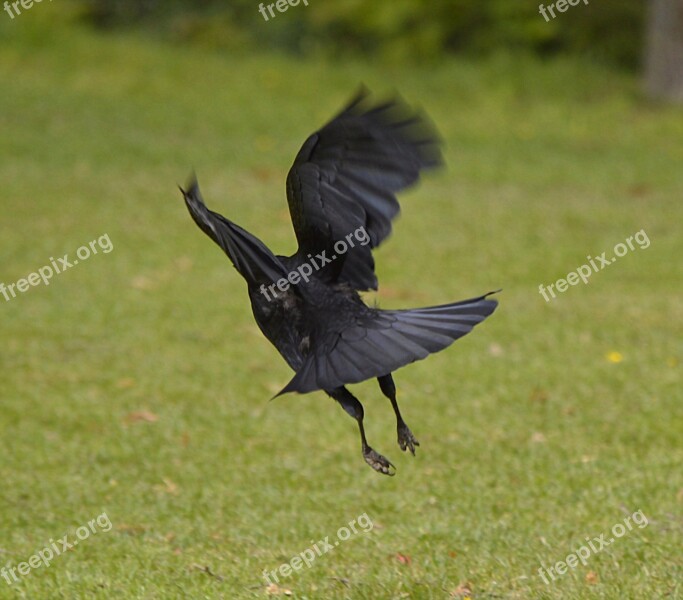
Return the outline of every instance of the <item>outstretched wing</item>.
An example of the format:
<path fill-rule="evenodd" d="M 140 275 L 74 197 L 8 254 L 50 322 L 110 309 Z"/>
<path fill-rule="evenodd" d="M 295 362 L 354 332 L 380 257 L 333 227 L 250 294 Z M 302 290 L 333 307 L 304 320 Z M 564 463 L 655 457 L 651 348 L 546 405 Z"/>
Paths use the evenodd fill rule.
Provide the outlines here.
<path fill-rule="evenodd" d="M 332 255 L 334 243 L 363 228 L 370 238 L 368 245 L 354 247 L 353 251 L 339 258 L 336 280 L 350 284 L 356 290 L 378 289 L 371 249 L 376 247 L 391 233 L 391 221 L 401 210 L 394 194 L 416 182 L 422 169 L 441 164 L 439 141 L 434 129 L 425 116 L 411 109 L 398 97 L 381 104 L 370 104 L 367 90 L 361 90 L 348 106 L 333 120 L 306 140 L 296 158 L 287 178 L 287 194 L 290 212 L 299 246 L 298 254 L 302 257 L 324 251 Z"/>
<path fill-rule="evenodd" d="M 356 383 L 388 374 L 403 366 L 422 359 L 451 345 L 454 341 L 470 332 L 476 325 L 488 317 L 497 307 L 497 301 L 487 299 L 490 293 L 480 297 L 445 305 L 417 309 L 377 311 L 341 329 L 328 330 L 321 339 L 311 341 L 312 352 L 306 357 L 302 366 L 290 382 L 278 395 L 290 392 L 305 393 L 316 390 L 331 390 L 343 385 Z"/>
<path fill-rule="evenodd" d="M 268 284 L 287 276 L 287 270 L 265 245 L 253 235 L 221 215 L 207 208 L 201 195 L 197 180 L 193 177 L 187 190 L 181 189 L 189 212 L 195 222 L 228 256 L 237 270 L 245 279 L 250 286 L 258 284 Z"/>

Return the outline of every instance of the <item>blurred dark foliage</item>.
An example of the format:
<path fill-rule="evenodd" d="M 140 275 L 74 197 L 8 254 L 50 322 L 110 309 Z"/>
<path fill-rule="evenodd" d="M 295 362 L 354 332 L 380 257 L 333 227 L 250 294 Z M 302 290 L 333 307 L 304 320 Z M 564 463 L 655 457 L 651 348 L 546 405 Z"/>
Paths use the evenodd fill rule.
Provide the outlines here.
<path fill-rule="evenodd" d="M 502 50 L 521 50 L 546 56 L 556 54 L 581 54 L 633 69 L 640 64 L 645 26 L 646 0 L 591 0 L 587 6 L 582 1 L 547 23 L 540 14 L 537 0 L 365 0 L 309 1 L 309 7 L 300 4 L 266 22 L 258 10 L 259 0 L 83 0 L 85 18 L 100 28 L 135 27 L 153 31 L 170 39 L 237 51 L 257 48 L 269 48 L 301 54 L 317 52 L 335 55 L 345 54 L 368 55 L 400 60 L 428 60 L 453 52 L 480 55 Z"/>

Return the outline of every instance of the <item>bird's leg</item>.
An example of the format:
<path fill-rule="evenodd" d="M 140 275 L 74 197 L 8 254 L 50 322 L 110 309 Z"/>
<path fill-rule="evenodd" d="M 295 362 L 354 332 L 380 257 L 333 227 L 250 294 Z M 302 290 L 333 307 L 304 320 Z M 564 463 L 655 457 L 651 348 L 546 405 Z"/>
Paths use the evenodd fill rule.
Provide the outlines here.
<path fill-rule="evenodd" d="M 361 437 L 362 453 L 365 460 L 373 469 L 381 473 L 392 476 L 395 474 L 395 467 L 390 461 L 370 447 L 367 442 L 363 424 L 364 414 L 364 410 L 362 404 L 344 387 L 340 387 L 326 392 L 339 403 L 345 411 L 357 421 Z"/>
<path fill-rule="evenodd" d="M 389 374 L 378 378 L 378 383 L 383 394 L 390 400 L 397 419 L 397 430 L 398 444 L 403 451 L 409 449 L 414 457 L 415 453 L 415 446 L 420 446 L 419 442 L 415 439 L 411 431 L 403 420 L 396 399 L 396 388 L 391 374 Z"/>

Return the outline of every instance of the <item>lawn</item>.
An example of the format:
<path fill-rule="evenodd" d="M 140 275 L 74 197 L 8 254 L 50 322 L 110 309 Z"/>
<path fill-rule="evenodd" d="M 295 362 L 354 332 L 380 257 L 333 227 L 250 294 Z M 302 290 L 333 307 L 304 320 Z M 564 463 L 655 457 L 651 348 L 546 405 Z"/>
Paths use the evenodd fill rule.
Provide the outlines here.
<path fill-rule="evenodd" d="M 0 282 L 10 285 L 95 239 L 112 243 L 59 275 L 0 304 L 0 567 L 15 567 L 66 534 L 72 542 L 97 516 L 107 516 L 76 546 L 10 583 L 0 576 L 0 598 L 227 598 L 260 598 L 282 593 L 298 599 L 683 598 L 683 409 L 681 405 L 683 112 L 643 102 L 635 78 L 586 62 L 499 56 L 483 62 L 456 59 L 425 67 L 297 59 L 273 55 L 228 56 L 124 34 L 97 36 L 71 23 L 55 5 L 42 3 L 15 20 L 0 19 L 0 177 L 2 194 Z M 367 299 L 387 308 L 440 304 L 503 288 L 495 315 L 452 348 L 395 373 L 403 414 L 421 444 L 415 459 L 398 449 L 392 407 L 372 381 L 351 388 L 365 405 L 369 442 L 398 467 L 394 478 L 377 475 L 362 460 L 355 423 L 322 392 L 270 400 L 292 374 L 253 322 L 244 283 L 221 252 L 192 224 L 177 188 L 194 168 L 210 206 L 255 233 L 279 253 L 293 253 L 295 244 L 284 195 L 284 177 L 301 142 L 349 99 L 361 81 L 382 93 L 395 89 L 424 107 L 445 139 L 447 167 L 401 197 L 403 212 L 392 237 L 375 255 L 381 290 Z M 642 230 L 651 244 L 630 250 L 608 266 L 546 303 L 538 285 L 549 285 Z M 583 562 L 544 583 L 538 568 L 554 565 L 637 512 L 647 517 Z M 354 522 L 371 524 L 303 567 L 269 586 L 262 576 Z"/>

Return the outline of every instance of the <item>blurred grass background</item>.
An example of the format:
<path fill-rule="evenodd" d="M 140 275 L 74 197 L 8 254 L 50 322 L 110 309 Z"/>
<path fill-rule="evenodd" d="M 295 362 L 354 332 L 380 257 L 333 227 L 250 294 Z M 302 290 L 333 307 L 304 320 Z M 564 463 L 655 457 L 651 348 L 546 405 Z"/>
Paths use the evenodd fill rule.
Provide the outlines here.
<path fill-rule="evenodd" d="M 114 526 L 10 586 L 0 579 L 0 598 L 256 598 L 288 593 L 297 598 L 682 598 L 681 353 L 681 199 L 683 191 L 683 119 L 680 109 L 644 101 L 635 66 L 568 48 L 552 52 L 492 44 L 486 51 L 449 49 L 404 60 L 388 46 L 343 50 L 344 43 L 311 53 L 287 44 L 268 47 L 275 26 L 327 31 L 319 25 L 330 6 L 310 3 L 260 25 L 261 36 L 236 48 L 173 35 L 175 19 L 221 24 L 203 12 L 157 18 L 158 4 L 132 18 L 112 11 L 105 31 L 93 26 L 94 4 L 39 3 L 13 20 L 0 13 L 0 179 L 3 185 L 0 281 L 10 283 L 107 232 L 115 247 L 8 302 L 0 297 L 0 533 L 0 566 L 15 566 L 49 543 L 106 511 Z M 353 388 L 366 407 L 368 439 L 399 468 L 394 479 L 377 476 L 361 460 L 355 424 L 323 393 L 267 401 L 292 375 L 253 323 L 243 283 L 225 258 L 191 223 L 176 187 L 195 168 L 211 206 L 264 239 L 276 253 L 291 253 L 295 246 L 284 195 L 284 176 L 302 141 L 346 102 L 360 81 L 381 92 L 396 89 L 425 108 L 445 139 L 447 168 L 400 198 L 404 210 L 391 239 L 377 253 L 381 307 L 395 308 L 447 302 L 503 287 L 496 315 L 452 348 L 395 374 L 403 413 L 422 445 L 414 459 L 397 449 L 392 410 L 373 382 Z M 261 576 L 365 512 L 376 524 L 372 532 L 350 540 L 269 590 Z M 540 564 L 551 565 L 639 509 L 650 520 L 548 587 L 536 575 Z M 546 304 L 537 287 L 554 281 L 643 228 L 652 242 Z M 580 7 L 552 27 L 572 27 Z"/>

